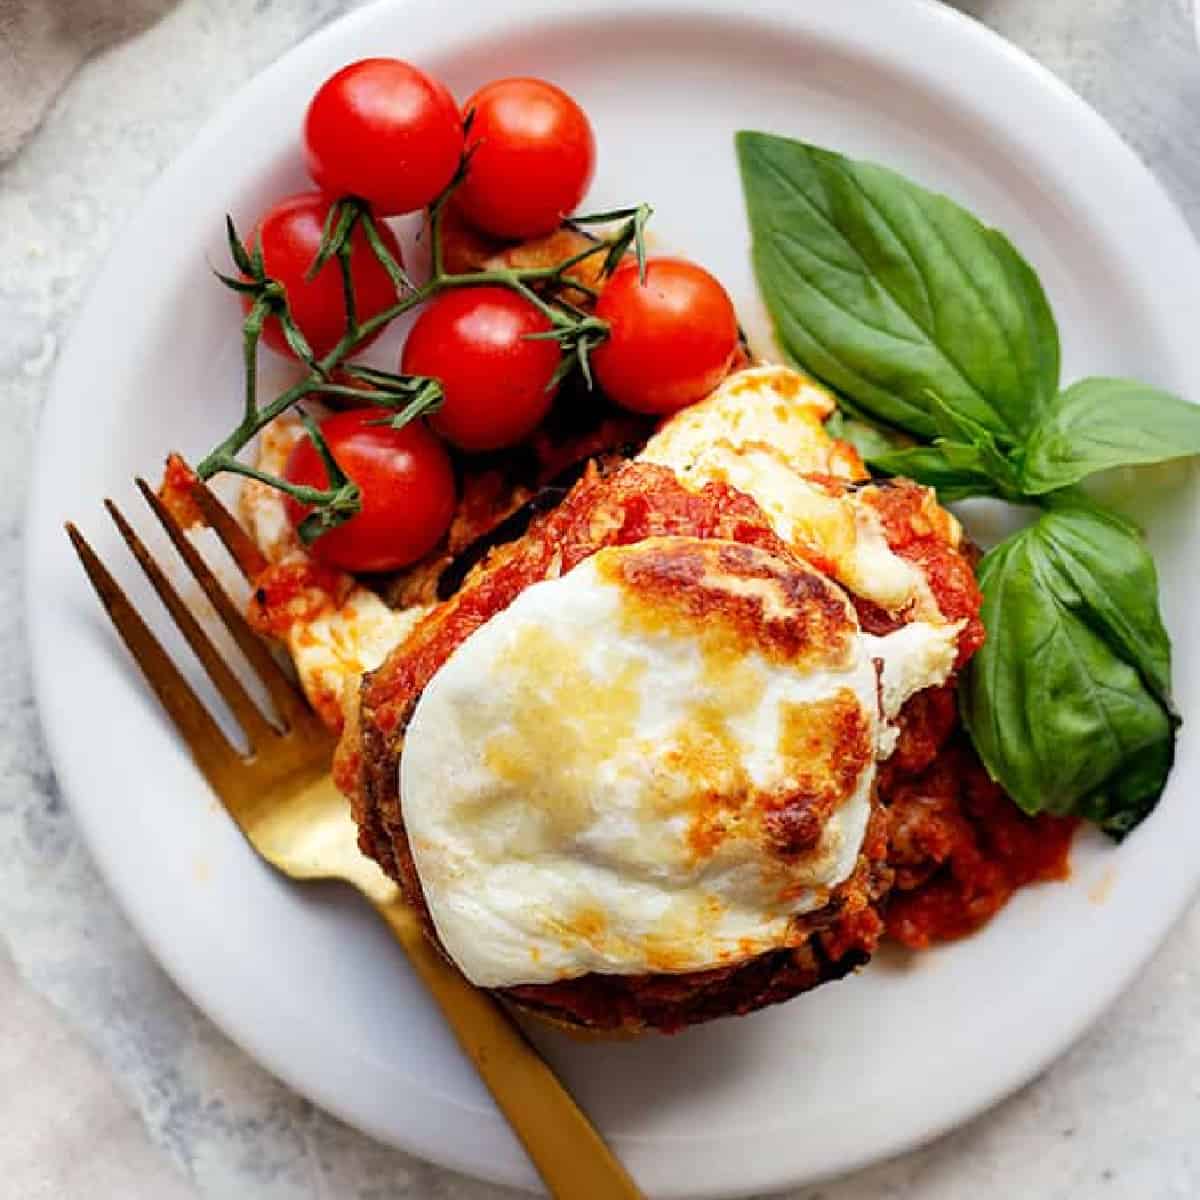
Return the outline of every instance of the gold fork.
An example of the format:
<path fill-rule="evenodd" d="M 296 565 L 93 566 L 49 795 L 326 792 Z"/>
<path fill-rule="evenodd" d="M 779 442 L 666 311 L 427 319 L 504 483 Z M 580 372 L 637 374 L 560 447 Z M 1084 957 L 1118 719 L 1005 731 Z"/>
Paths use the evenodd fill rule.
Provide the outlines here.
<path fill-rule="evenodd" d="M 139 489 L 270 696 L 282 728 L 271 722 L 244 688 L 116 505 L 107 499 L 105 507 L 169 613 L 244 732 L 251 749 L 243 755 L 229 741 L 78 529 L 69 522 L 65 528 L 110 618 L 230 816 L 260 856 L 292 880 L 341 879 L 359 890 L 383 917 L 435 999 L 458 1040 L 527 1151 L 552 1196 L 568 1200 L 636 1200 L 641 1192 L 559 1081 L 499 1004 L 470 983 L 434 949 L 395 884 L 359 851 L 347 801 L 335 788 L 329 774 L 334 738 L 276 662 L 164 504 L 143 479 L 136 480 Z M 205 516 L 245 575 L 251 577 L 266 564 L 256 546 L 212 493 L 200 485 L 195 494 Z"/>

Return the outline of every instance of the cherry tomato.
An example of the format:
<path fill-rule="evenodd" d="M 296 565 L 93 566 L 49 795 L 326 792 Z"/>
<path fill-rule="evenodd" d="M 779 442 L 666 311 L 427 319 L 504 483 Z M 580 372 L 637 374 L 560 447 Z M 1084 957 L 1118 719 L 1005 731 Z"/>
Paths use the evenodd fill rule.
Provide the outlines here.
<path fill-rule="evenodd" d="M 571 97 L 550 82 L 529 78 L 509 78 L 490 83 L 474 94 L 464 106 L 464 113 L 475 112 L 466 140 L 471 155 L 466 178 L 455 193 L 455 202 L 469 222 L 490 235 L 512 239 L 536 237 L 551 232 L 580 203 L 591 180 L 595 159 L 594 136 L 586 114 Z"/>
<path fill-rule="evenodd" d="M 561 359 L 561 351 L 553 340 L 531 340 L 527 335 L 550 330 L 550 320 L 530 301 L 502 286 L 480 286 L 443 292 L 426 307 L 412 327 L 403 350 L 401 368 L 404 373 L 432 376 L 442 382 L 444 405 L 429 418 L 435 431 L 462 449 L 473 452 L 509 447 L 529 435 L 546 415 L 556 390 L 550 383 Z"/>
<path fill-rule="evenodd" d="M 644 285 L 640 282 L 637 263 L 629 258 L 616 269 L 603 289 L 594 313 L 610 324 L 610 336 L 592 352 L 591 360 L 599 385 L 615 403 L 639 413 L 668 414 L 699 400 L 713 390 L 727 374 L 738 347 L 738 326 L 732 302 L 721 284 L 703 268 L 679 258 L 662 257 L 648 260 Z"/>
<path fill-rule="evenodd" d="M 433 549 L 448 528 L 455 511 L 456 495 L 453 469 L 445 449 L 421 422 L 415 421 L 398 430 L 377 424 L 383 414 L 378 407 L 338 412 L 322 420 L 320 429 L 336 462 L 360 488 L 362 508 L 353 518 L 316 538 L 310 551 L 325 564 L 349 572 L 382 572 L 410 565 Z M 307 436 L 296 444 L 284 470 L 287 481 L 297 484 L 326 489 L 328 473 L 312 441 Z M 310 510 L 289 497 L 287 510 L 294 525 L 298 525 Z"/>
<path fill-rule="evenodd" d="M 311 282 L 305 278 L 320 246 L 323 226 L 331 204 L 330 198 L 316 191 L 297 194 L 278 202 L 261 218 L 246 248 L 251 249 L 256 238 L 260 241 L 266 273 L 284 287 L 292 317 L 318 358 L 332 349 L 345 333 L 346 319 L 342 278 L 336 258 L 327 262 Z M 351 236 L 351 267 L 357 316 L 360 323 L 386 309 L 396 301 L 396 290 L 389 276 L 371 250 L 361 229 L 355 229 Z M 283 354 L 292 355 L 277 318 L 267 318 L 262 338 L 271 348 Z M 397 261 L 401 261 L 399 244 L 388 228 L 380 224 L 379 235 Z M 382 330 L 361 341 L 360 346 L 369 344 Z M 250 301 L 243 299 L 243 307 L 249 310 Z"/>
<path fill-rule="evenodd" d="M 335 195 L 353 194 L 369 201 L 383 215 L 398 215 L 428 206 L 447 185 L 458 167 L 463 149 L 462 119 L 452 96 L 442 84 L 406 62 L 389 58 L 369 58 L 348 65 L 329 78 L 314 95 L 306 114 L 303 137 L 309 174 L 322 189 Z"/>

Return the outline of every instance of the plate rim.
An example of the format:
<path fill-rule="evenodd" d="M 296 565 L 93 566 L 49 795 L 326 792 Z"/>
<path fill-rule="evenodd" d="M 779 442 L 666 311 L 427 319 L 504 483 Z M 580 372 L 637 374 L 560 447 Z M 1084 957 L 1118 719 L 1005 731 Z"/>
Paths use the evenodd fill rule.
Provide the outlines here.
<path fill-rule="evenodd" d="M 249 79 L 215 111 L 148 189 L 113 240 L 102 264 L 93 276 L 62 348 L 38 423 L 24 526 L 24 609 L 30 644 L 33 690 L 50 761 L 106 885 L 141 938 L 181 990 L 241 1048 L 290 1087 L 357 1128 L 428 1161 L 484 1179 L 517 1186 L 531 1187 L 533 1173 L 521 1157 L 483 1159 L 460 1137 L 448 1137 L 429 1116 L 414 1118 L 412 1135 L 369 1119 L 331 1083 L 313 1079 L 294 1067 L 274 1038 L 219 999 L 141 899 L 125 862 L 94 811 L 80 797 L 88 791 L 82 764 L 71 759 L 69 729 L 60 724 L 52 698 L 56 687 L 50 665 L 53 628 L 40 614 L 36 601 L 39 539 L 47 535 L 53 427 L 71 401 L 65 382 L 82 329 L 95 322 L 102 296 L 138 220 L 203 158 L 217 137 L 309 56 L 375 22 L 385 8 L 436 9 L 436 0 L 376 0 L 320 28 Z M 918 1134 L 908 1130 L 877 1140 L 869 1153 L 851 1151 L 827 1161 L 815 1175 L 797 1163 L 781 1169 L 737 1163 L 737 1179 L 676 1179 L 655 1194 L 697 1197 L 741 1195 L 836 1176 L 921 1145 L 968 1121 L 1015 1091 L 1068 1049 L 1118 997 L 1161 944 L 1200 887 L 1199 867 L 1169 901 L 1169 911 L 1132 957 L 1035 1052 L 1020 1055 L 975 1099 L 952 1102 Z M 1200 268 L 1200 247 L 1176 206 L 1147 167 L 1108 122 L 1046 67 L 975 19 L 938 0 L 878 0 L 878 10 L 921 26 L 1022 74 L 1034 89 L 1053 97 L 1057 115 L 1086 137 L 1090 151 L 1118 165 L 1126 182 L 1161 223 L 1162 242 Z M 575 0 L 571 17 L 664 13 L 675 18 L 767 15 L 792 25 L 798 32 L 854 22 L 842 5 L 820 14 L 816 5 L 759 0 Z M 551 0 L 476 0 L 475 6 L 523 20 L 561 19 L 563 10 Z M 507 1132 L 495 1111 L 482 1115 L 492 1132 Z M 413 1109 L 427 1093 L 413 1089 Z M 781 1136 L 774 1126 L 763 1137 Z"/>

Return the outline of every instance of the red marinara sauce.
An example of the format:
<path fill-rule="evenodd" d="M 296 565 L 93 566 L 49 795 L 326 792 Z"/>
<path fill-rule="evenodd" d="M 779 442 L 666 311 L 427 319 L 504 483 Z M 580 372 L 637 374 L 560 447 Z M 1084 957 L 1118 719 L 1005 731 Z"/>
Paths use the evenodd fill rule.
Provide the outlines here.
<path fill-rule="evenodd" d="M 342 606 L 354 585 L 354 579 L 305 556 L 297 556 L 268 566 L 255 578 L 247 616 L 252 627 L 263 636 L 286 639 L 297 624 L 304 626 Z"/>
<path fill-rule="evenodd" d="M 194 494 L 199 481 L 192 469 L 176 454 L 171 454 L 167 459 L 158 495 L 163 504 L 182 529 L 187 530 L 204 525 L 204 518 Z"/>
<path fill-rule="evenodd" d="M 1079 822 L 1073 817 L 1027 816 L 988 775 L 961 734 L 945 747 L 929 767 L 915 777 L 886 780 L 890 830 L 888 859 L 896 875 L 886 914 L 886 935 L 910 948 L 918 949 L 973 933 L 992 918 L 1019 888 L 1035 882 L 1065 879 L 1069 874 L 1069 849 Z"/>
<path fill-rule="evenodd" d="M 960 544 L 953 518 L 937 502 L 935 493 L 930 489 L 903 479 L 897 479 L 863 489 L 862 498 L 879 515 L 888 545 L 896 554 L 918 566 L 924 574 L 943 617 L 948 620 L 961 620 L 965 623 L 958 640 L 958 667 L 962 668 L 983 643 L 985 634 L 979 614 L 981 599 L 968 548 Z"/>

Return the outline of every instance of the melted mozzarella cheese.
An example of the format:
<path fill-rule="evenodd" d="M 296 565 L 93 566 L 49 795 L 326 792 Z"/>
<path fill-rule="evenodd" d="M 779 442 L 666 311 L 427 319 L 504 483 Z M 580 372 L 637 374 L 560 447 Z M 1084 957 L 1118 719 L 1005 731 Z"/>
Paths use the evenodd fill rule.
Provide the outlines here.
<path fill-rule="evenodd" d="M 698 403 L 680 410 L 662 424 L 640 457 L 686 474 L 694 460 L 720 443 L 735 451 L 751 445 L 772 446 L 795 472 L 826 474 L 849 479 L 864 478 L 866 473 L 859 456 L 849 445 L 836 442 L 825 432 L 824 423 L 837 407 L 831 395 L 806 377 L 786 366 L 768 364 L 744 369 L 729 376 L 714 392 Z"/>
<path fill-rule="evenodd" d="M 831 395 L 791 368 L 770 365 L 734 373 L 706 399 L 669 418 L 650 440 L 639 458 L 671 468 L 685 485 L 698 489 L 711 482 L 724 482 L 755 499 L 780 538 L 852 591 L 890 612 L 906 611 L 922 619 L 936 622 L 942 619 L 923 571 L 888 547 L 878 513 L 852 491 L 834 495 L 811 475 L 858 481 L 867 475 L 855 450 L 829 436 L 823 425 L 835 406 Z"/>
<path fill-rule="evenodd" d="M 867 825 L 876 758 L 890 749 L 889 720 L 913 691 L 945 680 L 955 659 L 955 628 L 915 623 L 883 639 L 862 634 L 838 590 L 816 571 L 809 572 L 800 623 L 840 612 L 841 636 L 808 656 L 772 653 L 769 643 L 722 645 L 720 623 L 708 612 L 690 629 L 654 609 L 670 601 L 633 594 L 611 571 L 641 545 L 602 551 L 560 578 L 532 586 L 461 644 L 424 690 L 408 728 L 399 771 L 404 822 L 429 909 L 442 943 L 470 980 L 486 987 L 549 982 L 589 973 L 683 972 L 736 962 L 803 939 L 791 918 L 820 907 L 854 869 Z M 770 814 L 808 778 L 813 791 L 836 785 L 837 796 L 809 853 L 771 853 Z M 751 591 L 745 577 L 725 589 L 735 605 Z M 856 730 L 862 735 L 860 758 L 852 755 Z"/>
<path fill-rule="evenodd" d="M 916 565 L 891 551 L 875 511 L 857 502 L 853 494 L 835 496 L 795 471 L 772 447 L 751 445 L 732 452 L 725 444 L 716 443 L 696 455 L 688 478 L 725 482 L 755 499 L 782 540 L 828 571 L 853 593 L 866 597 L 887 610 L 897 612 L 915 600 L 922 616 L 934 616 L 927 609 L 932 602 L 924 575 Z"/>
<path fill-rule="evenodd" d="M 389 608 L 378 595 L 366 588 L 355 586 L 340 605 L 331 605 L 309 620 L 294 622 L 287 631 L 285 642 L 309 702 L 331 727 L 341 729 L 347 704 L 356 702 L 359 683 L 363 674 L 377 669 L 429 609 L 423 605 L 401 610 Z"/>

